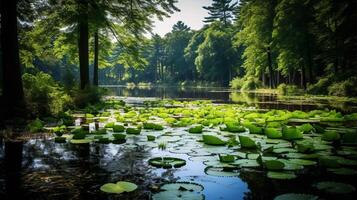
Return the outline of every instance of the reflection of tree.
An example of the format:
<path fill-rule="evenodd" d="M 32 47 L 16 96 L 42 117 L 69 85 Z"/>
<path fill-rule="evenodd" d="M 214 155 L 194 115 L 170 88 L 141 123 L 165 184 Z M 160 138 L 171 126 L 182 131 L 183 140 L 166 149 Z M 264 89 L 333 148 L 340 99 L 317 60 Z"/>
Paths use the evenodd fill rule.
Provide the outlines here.
<path fill-rule="evenodd" d="M 229 96 L 231 101 L 237 103 L 244 103 L 250 106 L 253 106 L 258 107 L 259 100 L 258 99 L 255 93 L 243 92 L 231 92 Z"/>
<path fill-rule="evenodd" d="M 16 194 L 20 194 L 27 198 L 36 199 L 40 198 L 45 199 L 99 199 L 101 198 L 106 199 L 107 195 L 99 191 L 101 185 L 108 182 L 126 181 L 130 181 L 139 185 L 139 189 L 132 193 L 114 196 L 113 199 L 148 199 L 150 195 L 149 189 L 153 184 L 158 185 L 163 181 L 164 177 L 158 177 L 151 171 L 151 167 L 148 166 L 147 159 L 151 156 L 150 149 L 140 146 L 127 146 L 110 144 L 106 145 L 102 144 L 76 145 L 68 143 L 64 144 L 57 144 L 50 140 L 39 140 L 30 140 L 23 145 L 23 151 L 16 151 L 11 147 L 6 146 L 6 152 L 11 152 L 11 160 L 16 161 L 18 167 L 7 167 L 15 170 L 15 174 L 6 172 L 6 180 L 12 181 L 10 187 L 13 192 L 16 188 Z M 12 165 L 16 163 L 4 162 Z M 18 193 L 22 187 L 23 192 Z M 13 154 L 19 152 L 17 156 Z"/>

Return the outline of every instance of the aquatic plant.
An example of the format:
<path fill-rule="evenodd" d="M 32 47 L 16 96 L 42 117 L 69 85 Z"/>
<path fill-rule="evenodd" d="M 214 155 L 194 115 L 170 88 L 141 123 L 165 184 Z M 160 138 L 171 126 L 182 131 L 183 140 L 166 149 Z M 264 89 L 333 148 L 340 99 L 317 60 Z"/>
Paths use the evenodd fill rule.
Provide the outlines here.
<path fill-rule="evenodd" d="M 147 140 L 150 141 L 155 141 L 156 137 L 152 135 L 147 135 Z"/>
<path fill-rule="evenodd" d="M 44 124 L 43 123 L 40 119 L 39 120 L 38 118 L 34 120 L 29 123 L 26 127 L 27 130 L 32 133 L 35 133 L 43 131 Z"/>
<path fill-rule="evenodd" d="M 195 183 L 187 182 L 176 182 L 174 183 L 169 183 L 164 185 L 160 187 L 160 192 L 154 194 L 152 197 L 153 200 L 168 200 L 166 199 L 175 200 L 183 199 L 192 200 L 204 200 L 205 198 L 203 194 L 201 193 L 204 189 L 203 186 Z"/>
<path fill-rule="evenodd" d="M 112 127 L 114 132 L 124 132 L 125 131 L 125 127 L 121 125 L 115 125 Z"/>
<path fill-rule="evenodd" d="M 246 136 L 240 135 L 238 136 L 240 144 L 242 148 L 253 149 L 257 148 L 257 146 L 255 142 L 255 141 L 248 137 Z"/>
<path fill-rule="evenodd" d="M 188 129 L 188 132 L 191 133 L 202 133 L 203 131 L 203 126 L 199 125 L 200 126 L 195 126 Z"/>
<path fill-rule="evenodd" d="M 203 136 L 202 134 L 203 141 L 205 144 L 212 145 L 218 145 L 218 146 L 222 145 L 226 145 L 226 143 L 228 142 L 224 141 L 218 137 L 213 135 L 204 134 Z"/>
<path fill-rule="evenodd" d="M 66 142 L 66 138 L 64 137 L 57 136 L 59 137 L 55 137 L 54 141 L 57 143 L 65 143 Z"/>
<path fill-rule="evenodd" d="M 100 190 L 107 193 L 112 193 L 119 194 L 125 192 L 131 192 L 137 189 L 139 187 L 135 184 L 130 182 L 122 181 L 120 181 L 116 183 L 109 183 L 105 184 L 100 187 Z"/>
<path fill-rule="evenodd" d="M 173 168 L 171 167 L 177 168 L 181 167 L 185 165 L 186 165 L 186 161 L 182 159 L 178 158 L 170 157 L 154 157 L 156 158 L 152 158 L 148 161 L 150 165 L 161 168 Z"/>
<path fill-rule="evenodd" d="M 141 131 L 141 129 L 137 128 L 127 128 L 126 131 L 127 134 L 130 134 L 139 135 Z"/>

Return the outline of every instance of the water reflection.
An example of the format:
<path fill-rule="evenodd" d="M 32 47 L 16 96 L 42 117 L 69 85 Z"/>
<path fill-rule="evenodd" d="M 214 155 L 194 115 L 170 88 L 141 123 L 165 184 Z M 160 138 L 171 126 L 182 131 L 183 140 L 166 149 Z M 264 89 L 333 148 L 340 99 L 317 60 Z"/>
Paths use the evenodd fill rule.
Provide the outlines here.
<path fill-rule="evenodd" d="M 115 86 L 110 86 L 109 89 L 113 95 L 124 97 L 140 97 L 151 98 L 168 99 L 166 98 L 181 100 L 203 100 L 201 99 L 211 100 L 216 103 L 239 103 L 245 105 L 263 109 L 277 109 L 298 110 L 329 109 L 334 109 L 346 113 L 353 112 L 357 112 L 357 101 L 352 102 L 347 99 L 341 99 L 337 100 L 332 98 L 323 98 L 315 96 L 282 96 L 270 93 L 262 93 L 242 92 L 232 91 L 228 88 L 201 87 L 137 87 Z"/>

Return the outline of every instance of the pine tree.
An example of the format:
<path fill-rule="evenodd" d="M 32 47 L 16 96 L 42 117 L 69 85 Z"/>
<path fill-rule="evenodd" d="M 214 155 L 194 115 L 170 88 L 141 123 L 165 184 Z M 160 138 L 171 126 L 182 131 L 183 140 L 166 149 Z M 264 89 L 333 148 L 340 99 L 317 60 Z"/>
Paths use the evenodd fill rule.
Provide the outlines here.
<path fill-rule="evenodd" d="M 209 16 L 205 18 L 204 22 L 209 23 L 214 22 L 212 21 L 220 20 L 225 25 L 226 25 L 230 22 L 233 17 L 233 12 L 235 11 L 237 4 L 237 2 L 232 4 L 232 0 L 213 0 L 213 2 L 211 6 L 204 6 L 203 8 L 209 11 Z"/>

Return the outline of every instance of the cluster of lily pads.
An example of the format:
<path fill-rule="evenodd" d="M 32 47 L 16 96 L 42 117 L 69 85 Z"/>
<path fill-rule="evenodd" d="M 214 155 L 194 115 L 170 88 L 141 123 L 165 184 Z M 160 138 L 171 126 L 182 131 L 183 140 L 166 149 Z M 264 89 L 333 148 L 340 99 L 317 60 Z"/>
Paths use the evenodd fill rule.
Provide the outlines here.
<path fill-rule="evenodd" d="M 216 176 L 238 176 L 239 170 L 246 168 L 265 171 L 267 177 L 273 179 L 295 179 L 301 174 L 317 168 L 338 176 L 357 175 L 357 113 L 343 115 L 339 112 L 326 110 L 299 111 L 277 110 L 260 110 L 233 104 L 227 105 L 221 104 L 217 105 L 207 101 L 182 101 L 165 100 L 161 101 L 150 101 L 144 102 L 143 106 L 130 106 L 112 101 L 110 105 L 96 114 L 84 113 L 74 113 L 73 117 L 81 120 L 80 126 L 71 127 L 61 126 L 53 129 L 57 136 L 55 142 L 69 142 L 73 144 L 81 144 L 94 142 L 107 144 L 111 143 L 120 144 L 125 143 L 128 137 L 139 137 L 137 145 L 144 145 L 151 148 L 163 147 L 172 153 L 190 155 L 189 160 L 202 162 L 206 166 L 204 170 L 206 174 Z M 158 157 L 148 160 L 151 166 L 167 168 L 184 166 L 187 162 L 183 159 L 168 157 Z M 167 194 L 159 194 L 153 199 L 160 199 Z M 323 188 L 324 184 L 316 182 L 317 188 Z M 355 190 L 354 186 L 347 184 L 351 191 Z"/>

